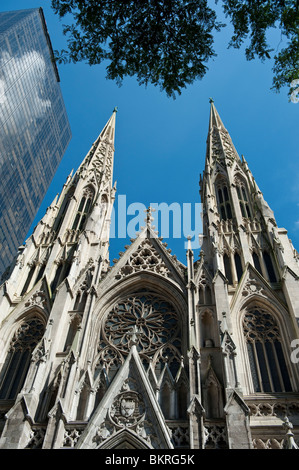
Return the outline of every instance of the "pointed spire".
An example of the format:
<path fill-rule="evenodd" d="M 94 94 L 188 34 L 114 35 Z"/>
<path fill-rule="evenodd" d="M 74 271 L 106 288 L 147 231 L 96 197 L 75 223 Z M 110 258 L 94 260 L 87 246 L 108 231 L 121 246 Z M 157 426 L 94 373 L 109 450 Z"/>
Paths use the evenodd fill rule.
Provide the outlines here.
<path fill-rule="evenodd" d="M 232 160 L 236 157 L 239 161 L 240 158 L 232 142 L 231 138 L 220 117 L 219 113 L 218 113 L 214 104 L 214 100 L 210 98 L 210 105 L 211 103 L 210 111 L 209 126 L 207 142 L 206 169 L 207 169 L 207 165 L 212 164 L 213 160 L 222 160 L 223 163 L 227 163 L 228 160 Z"/>
<path fill-rule="evenodd" d="M 214 104 L 214 101 L 211 97 L 210 99 L 210 105 L 211 103 L 210 111 L 209 130 L 210 133 L 212 131 L 214 126 L 215 126 L 218 128 L 226 129 L 218 113 Z"/>
<path fill-rule="evenodd" d="M 117 107 L 115 107 L 111 116 L 104 127 L 99 136 L 92 146 L 76 173 L 77 175 L 86 172 L 90 172 L 96 175 L 99 185 L 101 181 L 108 182 L 112 185 L 112 181 L 114 149 L 115 131 Z"/>
<path fill-rule="evenodd" d="M 115 107 L 112 114 L 103 130 L 102 131 L 99 137 L 95 143 L 96 144 L 98 144 L 98 141 L 101 140 L 108 139 L 108 141 L 114 145 L 115 129 L 117 107 Z"/>

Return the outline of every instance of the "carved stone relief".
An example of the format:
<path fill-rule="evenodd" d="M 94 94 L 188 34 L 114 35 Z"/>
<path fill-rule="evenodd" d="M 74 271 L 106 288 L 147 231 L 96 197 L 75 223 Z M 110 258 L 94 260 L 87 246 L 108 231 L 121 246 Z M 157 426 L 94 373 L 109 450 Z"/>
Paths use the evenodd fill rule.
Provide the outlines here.
<path fill-rule="evenodd" d="M 106 418 L 97 428 L 96 434 L 94 436 L 93 440 L 97 445 L 101 445 L 105 441 L 113 436 L 119 431 L 127 429 L 136 434 L 137 437 L 146 441 L 151 446 L 155 447 L 157 443 L 157 439 L 151 421 L 147 415 L 147 410 L 142 396 L 136 389 L 136 384 L 131 380 L 126 380 L 123 385 L 120 393 L 113 400 L 108 410 Z"/>

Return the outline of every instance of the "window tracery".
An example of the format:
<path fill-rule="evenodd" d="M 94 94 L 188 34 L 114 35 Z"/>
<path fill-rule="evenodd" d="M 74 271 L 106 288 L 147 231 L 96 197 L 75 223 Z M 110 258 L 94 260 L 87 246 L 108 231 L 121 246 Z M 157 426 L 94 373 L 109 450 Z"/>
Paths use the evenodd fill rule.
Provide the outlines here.
<path fill-rule="evenodd" d="M 220 178 L 218 182 L 216 184 L 216 189 L 218 204 L 218 210 L 220 215 L 220 219 L 223 220 L 227 220 L 232 219 L 232 212 L 230 198 L 226 182 L 224 178 Z"/>
<path fill-rule="evenodd" d="M 36 317 L 34 317 L 23 322 L 15 333 L 12 339 L 5 364 L 4 363 L 2 381 L 0 389 L 0 399 L 14 399 L 24 383 L 29 367 L 32 353 L 44 334 L 44 326 L 42 320 Z"/>
<path fill-rule="evenodd" d="M 72 230 L 77 230 L 81 231 L 83 228 L 88 215 L 90 213 L 94 196 L 94 191 L 89 187 L 87 187 L 84 192 L 74 221 L 72 228 Z"/>
<path fill-rule="evenodd" d="M 181 349 L 180 326 L 178 315 L 174 307 L 167 301 L 151 292 L 145 291 L 140 291 L 123 299 L 110 310 L 103 325 L 101 333 L 101 338 L 98 349 L 98 366 L 102 366 L 108 371 L 119 368 L 119 364 L 123 362 L 125 357 L 129 352 L 132 344 L 135 344 L 143 362 L 148 364 L 152 363 L 157 375 L 165 363 L 165 359 L 174 377 L 179 369 L 181 361 Z"/>
<path fill-rule="evenodd" d="M 251 211 L 250 206 L 247 189 L 245 183 L 241 177 L 237 175 L 235 178 L 235 181 L 238 198 L 242 216 L 245 218 L 251 218 Z"/>
<path fill-rule="evenodd" d="M 273 316 L 265 309 L 258 307 L 253 307 L 247 311 L 244 317 L 243 324 L 245 338 L 247 345 L 248 355 L 253 383 L 255 392 L 274 392 L 291 391 L 292 389 L 290 382 L 286 363 L 282 347 L 282 340 L 277 323 Z"/>
<path fill-rule="evenodd" d="M 274 283 L 278 281 L 277 280 L 273 264 L 273 261 L 271 256 L 268 251 L 264 250 L 263 253 L 263 257 L 267 272 L 269 280 L 269 281 Z"/>

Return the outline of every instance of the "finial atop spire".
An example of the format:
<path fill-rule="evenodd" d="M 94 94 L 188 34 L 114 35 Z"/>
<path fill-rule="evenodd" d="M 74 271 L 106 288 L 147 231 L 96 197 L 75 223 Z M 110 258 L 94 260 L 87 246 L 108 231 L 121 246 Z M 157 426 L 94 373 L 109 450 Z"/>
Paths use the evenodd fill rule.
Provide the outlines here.
<path fill-rule="evenodd" d="M 150 206 L 143 212 L 146 212 L 146 219 L 144 219 L 144 220 L 149 228 L 150 226 L 151 228 L 151 222 L 155 219 L 152 216 L 152 212 L 153 212 L 156 210 Z"/>
<path fill-rule="evenodd" d="M 214 103 L 213 97 L 212 99 L 210 96 L 209 101 L 210 104 Z"/>
<path fill-rule="evenodd" d="M 113 112 L 113 113 L 116 112 L 114 113 L 118 112 L 118 108 L 119 107 L 115 106 Z"/>

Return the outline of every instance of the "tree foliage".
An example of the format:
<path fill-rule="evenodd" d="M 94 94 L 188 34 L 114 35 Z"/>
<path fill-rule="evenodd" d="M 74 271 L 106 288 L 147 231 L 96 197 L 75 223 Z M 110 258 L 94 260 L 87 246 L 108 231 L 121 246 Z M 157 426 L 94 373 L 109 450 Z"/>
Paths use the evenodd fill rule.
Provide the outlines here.
<path fill-rule="evenodd" d="M 269 1 L 257 0 L 253 1 L 249 0 L 245 1 L 235 0 L 223 0 L 224 11 L 230 19 L 234 29 L 234 33 L 230 42 L 230 46 L 240 48 L 246 38 L 250 38 L 250 42 L 245 51 L 247 59 L 251 60 L 257 57 L 263 60 L 271 58 L 271 54 L 276 51 L 268 43 L 267 38 L 267 34 L 271 28 L 279 28 L 281 35 L 281 42 L 286 41 L 287 45 L 276 54 L 274 55 L 273 78 L 273 87 L 278 91 L 285 85 L 290 86 L 294 80 L 299 79 L 299 1 L 267 0 Z"/>
<path fill-rule="evenodd" d="M 85 61 L 91 65 L 107 62 L 107 78 L 116 80 L 119 85 L 125 76 L 136 76 L 139 83 L 158 85 L 170 96 L 180 93 L 183 88 L 204 76 L 208 70 L 207 62 L 216 55 L 213 46 L 215 33 L 225 26 L 217 18 L 216 13 L 206 0 L 52 0 L 52 7 L 59 16 L 71 19 L 70 24 L 64 26 L 64 33 L 67 37 L 68 50 L 63 50 L 56 56 L 59 62 L 72 62 Z M 269 59 L 274 50 L 268 43 L 267 34 L 271 28 L 280 28 L 281 38 L 287 41 L 286 47 L 273 57 L 274 65 L 273 87 L 277 90 L 299 78 L 299 1 L 265 0 L 221 0 L 225 14 L 233 26 L 233 35 L 228 46 L 240 48 L 246 40 L 245 54 L 247 59 L 251 60 L 257 57 L 262 60 Z"/>

